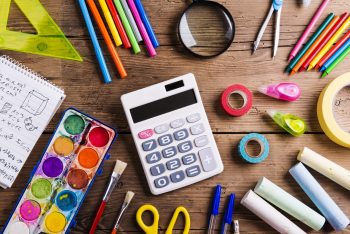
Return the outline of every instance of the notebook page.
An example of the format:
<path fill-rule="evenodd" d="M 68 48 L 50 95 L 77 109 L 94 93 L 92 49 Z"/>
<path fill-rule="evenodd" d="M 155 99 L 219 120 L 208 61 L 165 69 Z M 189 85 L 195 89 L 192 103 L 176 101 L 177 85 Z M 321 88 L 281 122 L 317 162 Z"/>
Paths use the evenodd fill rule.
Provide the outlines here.
<path fill-rule="evenodd" d="M 3 58 L 0 58 L 0 186 L 6 188 L 12 185 L 28 157 L 34 146 L 49 122 L 62 102 L 65 96 L 63 91 L 52 85 L 48 82 L 22 68 L 19 67 Z"/>

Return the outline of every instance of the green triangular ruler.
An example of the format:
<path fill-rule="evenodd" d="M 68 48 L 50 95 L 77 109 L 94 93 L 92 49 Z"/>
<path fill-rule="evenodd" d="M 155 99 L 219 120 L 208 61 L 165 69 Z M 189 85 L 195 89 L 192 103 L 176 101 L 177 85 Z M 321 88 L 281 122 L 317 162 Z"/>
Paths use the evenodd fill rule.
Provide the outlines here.
<path fill-rule="evenodd" d="M 36 30 L 38 34 L 32 34 L 8 30 L 7 27 L 11 2 L 12 0 L 0 0 L 0 49 L 4 49 L 30 53 L 73 60 L 82 61 L 82 59 L 79 54 L 72 45 L 61 30 L 50 16 L 39 0 L 13 0 L 14 1 Z"/>

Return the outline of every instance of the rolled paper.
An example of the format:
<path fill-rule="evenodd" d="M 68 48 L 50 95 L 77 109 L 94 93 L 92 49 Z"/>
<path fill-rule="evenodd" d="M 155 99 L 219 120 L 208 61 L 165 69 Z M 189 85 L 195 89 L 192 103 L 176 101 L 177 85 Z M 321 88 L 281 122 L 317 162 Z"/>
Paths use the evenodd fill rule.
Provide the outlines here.
<path fill-rule="evenodd" d="M 293 167 L 289 171 L 290 173 L 300 186 L 313 202 L 321 212 L 336 231 L 344 230 L 348 225 L 350 221 L 348 218 L 328 194 L 306 168 L 302 163 L 299 163 Z"/>
<path fill-rule="evenodd" d="M 297 158 L 300 161 L 318 172 L 342 186 L 348 190 L 350 190 L 350 171 L 342 167 L 326 158 L 310 149 L 308 147 L 304 147 L 300 152 Z"/>
<path fill-rule="evenodd" d="M 245 195 L 241 201 L 241 204 L 247 208 L 280 233 L 285 234 L 306 234 L 306 233 L 277 210 L 264 200 L 251 190 L 249 190 Z"/>
<path fill-rule="evenodd" d="M 316 231 L 319 231 L 325 223 L 325 218 L 303 203 L 275 184 L 266 178 L 265 177 L 261 177 L 253 191 L 271 203 L 310 227 Z"/>

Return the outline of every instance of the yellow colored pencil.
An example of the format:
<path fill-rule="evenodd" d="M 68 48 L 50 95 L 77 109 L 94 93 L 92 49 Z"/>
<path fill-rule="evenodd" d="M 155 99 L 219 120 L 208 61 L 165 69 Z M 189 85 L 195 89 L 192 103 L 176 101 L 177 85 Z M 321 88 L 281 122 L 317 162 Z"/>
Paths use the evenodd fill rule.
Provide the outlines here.
<path fill-rule="evenodd" d="M 115 25 L 111 14 L 105 1 L 106 0 L 99 0 L 99 3 L 103 12 L 104 16 L 110 30 L 110 32 L 113 38 L 116 45 L 118 46 L 122 45 L 122 41 Z"/>
<path fill-rule="evenodd" d="M 310 63 L 308 69 L 307 69 L 308 71 L 314 68 L 317 64 L 322 58 L 330 49 L 333 45 L 340 37 L 350 24 L 350 15 L 343 24 L 336 32 L 322 49 L 315 57 Z"/>

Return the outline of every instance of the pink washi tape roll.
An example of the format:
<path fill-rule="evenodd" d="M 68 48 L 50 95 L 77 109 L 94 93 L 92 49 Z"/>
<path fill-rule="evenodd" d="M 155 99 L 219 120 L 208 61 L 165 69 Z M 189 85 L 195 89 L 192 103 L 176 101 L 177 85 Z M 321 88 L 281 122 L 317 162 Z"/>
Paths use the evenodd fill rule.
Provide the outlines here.
<path fill-rule="evenodd" d="M 234 84 L 225 89 L 221 96 L 221 104 L 226 113 L 232 116 L 241 116 L 245 114 L 251 109 L 253 101 L 253 97 L 252 93 L 249 89 L 242 85 L 238 84 Z M 232 94 L 236 94 L 240 95 L 243 99 L 243 104 L 241 107 L 237 108 L 233 107 L 230 102 L 229 99 Z"/>

